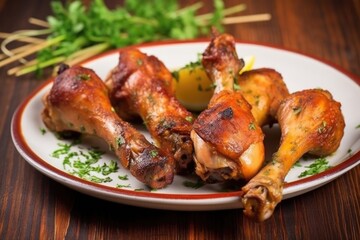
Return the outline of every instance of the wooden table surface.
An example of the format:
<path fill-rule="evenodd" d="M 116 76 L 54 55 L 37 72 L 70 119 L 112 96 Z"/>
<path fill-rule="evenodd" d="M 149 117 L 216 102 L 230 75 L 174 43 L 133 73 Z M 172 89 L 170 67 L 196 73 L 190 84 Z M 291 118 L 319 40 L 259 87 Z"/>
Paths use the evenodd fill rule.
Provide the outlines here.
<path fill-rule="evenodd" d="M 16 150 L 11 139 L 10 126 L 13 113 L 17 107 L 43 80 L 30 75 L 16 78 L 7 75 L 7 71 L 11 66 L 0 67 L 0 144 L 0 239 L 181 239 L 360 239 L 360 165 L 333 181 L 313 191 L 284 201 L 279 204 L 271 218 L 264 222 L 258 223 L 244 217 L 241 209 L 197 212 L 157 210 L 134 207 L 105 201 L 76 192 L 52 180 L 30 166 Z M 350 72 L 356 76 L 360 76 L 360 1 L 356 0 L 339 1 L 335 0 L 241 0 L 247 4 L 247 10 L 242 14 L 270 13 L 272 17 L 271 21 L 264 22 L 230 25 L 226 27 L 226 31 L 234 35 L 237 40 L 269 44 L 301 52 L 330 62 Z M 0 0 L 0 32 L 8 32 L 33 27 L 27 22 L 30 17 L 43 18 L 50 14 L 49 1 L 41 0 L 22 1 L 18 0 Z M 235 0 L 224 1 L 228 7 L 240 2 Z M 117 1 L 108 1 L 109 6 L 115 6 Z M 192 1 L 180 1 L 184 5 Z"/>

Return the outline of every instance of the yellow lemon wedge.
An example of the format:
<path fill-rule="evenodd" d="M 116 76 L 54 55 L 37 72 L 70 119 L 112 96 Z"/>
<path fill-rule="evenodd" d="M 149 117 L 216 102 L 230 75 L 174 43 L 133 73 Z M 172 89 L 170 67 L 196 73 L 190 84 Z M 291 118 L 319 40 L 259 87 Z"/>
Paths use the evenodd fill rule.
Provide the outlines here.
<path fill-rule="evenodd" d="M 177 71 L 174 71 L 173 73 L 175 81 L 175 89 L 176 97 L 184 107 L 191 111 L 200 111 L 206 108 L 208 103 L 211 98 L 213 94 L 214 88 L 212 82 L 208 77 L 200 62 L 194 62 L 196 63 L 191 63 L 182 68 Z"/>
<path fill-rule="evenodd" d="M 214 90 L 214 85 L 207 75 L 205 71 L 202 66 L 200 61 L 192 62 L 183 67 L 178 70 L 172 72 L 174 78 L 174 82 L 176 97 L 184 107 L 191 111 L 198 112 L 204 110 L 207 106 L 213 94 Z M 251 70 L 254 64 L 255 60 L 255 56 L 250 56 L 243 59 L 245 63 L 244 67 L 241 69 L 240 74 L 245 71 Z"/>
<path fill-rule="evenodd" d="M 243 72 L 251 70 L 253 68 L 255 61 L 255 56 L 248 56 L 250 57 L 243 58 L 244 62 L 244 67 L 240 70 L 239 74 L 242 74 Z"/>

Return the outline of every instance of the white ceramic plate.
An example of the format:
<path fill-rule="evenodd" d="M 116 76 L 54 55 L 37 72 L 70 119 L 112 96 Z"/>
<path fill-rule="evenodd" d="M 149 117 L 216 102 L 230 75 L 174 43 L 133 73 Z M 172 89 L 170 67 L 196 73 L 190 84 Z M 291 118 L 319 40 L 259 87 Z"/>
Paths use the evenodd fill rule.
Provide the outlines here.
<path fill-rule="evenodd" d="M 164 189 L 152 192 L 131 176 L 127 170 L 121 167 L 117 172 L 108 175 L 110 182 L 102 183 L 96 183 L 82 179 L 69 173 L 72 169 L 63 164 L 64 159 L 52 157 L 53 151 L 59 148 L 58 143 L 69 143 L 59 139 L 48 130 L 44 133 L 40 130 L 45 128 L 40 115 L 43 108 L 41 98 L 52 86 L 51 78 L 37 89 L 22 103 L 14 114 L 11 127 L 12 137 L 16 148 L 26 161 L 38 170 L 53 179 L 69 187 L 89 195 L 115 202 L 137 206 L 152 208 L 178 210 L 214 210 L 234 208 L 241 208 L 240 190 L 229 190 L 229 186 L 219 185 L 206 185 L 199 188 L 194 188 L 184 185 L 185 182 L 197 182 L 194 177 L 186 177 L 176 176 L 173 183 Z M 326 158 L 331 168 L 319 174 L 302 178 L 297 177 L 315 160 L 300 160 L 300 166 L 294 166 L 286 178 L 286 184 L 284 190 L 284 198 L 290 198 L 314 189 L 328 182 L 345 173 L 360 163 L 360 112 L 357 105 L 360 101 L 360 94 L 359 79 L 336 67 L 311 57 L 290 51 L 263 45 L 243 43 L 237 43 L 237 50 L 240 57 L 244 57 L 252 55 L 256 57 L 254 68 L 265 67 L 273 68 L 282 74 L 290 92 L 311 88 L 323 88 L 329 90 L 337 101 L 341 102 L 346 124 L 345 133 L 340 146 L 336 153 Z M 186 42 L 156 43 L 138 46 L 143 52 L 157 56 L 171 70 L 177 69 L 192 61 L 197 60 L 198 53 L 202 53 L 208 44 L 207 40 Z M 118 51 L 112 51 L 85 62 L 84 66 L 94 69 L 101 78 L 105 77 L 111 68 L 117 65 L 118 57 Z M 106 152 L 99 161 L 100 165 L 117 159 L 99 139 L 87 137 L 81 144 L 75 146 L 71 149 L 78 152 L 83 151 L 92 146 L 96 146 Z M 276 126 L 271 129 L 265 129 L 266 135 L 267 160 L 276 149 L 280 133 Z M 118 177 L 128 175 L 128 180 L 122 180 Z M 105 177 L 100 174 L 92 173 L 99 177 Z M 141 131 L 147 134 L 145 130 L 140 126 Z"/>

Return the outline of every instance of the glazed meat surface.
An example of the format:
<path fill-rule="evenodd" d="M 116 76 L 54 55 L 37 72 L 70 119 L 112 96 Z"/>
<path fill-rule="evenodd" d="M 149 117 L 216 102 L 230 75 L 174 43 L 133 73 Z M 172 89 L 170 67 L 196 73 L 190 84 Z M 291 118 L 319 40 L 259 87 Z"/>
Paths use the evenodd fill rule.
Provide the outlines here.
<path fill-rule="evenodd" d="M 131 174 L 139 180 L 152 188 L 163 188 L 172 182 L 174 174 L 174 161 L 172 157 L 148 142 L 145 137 L 129 124 L 121 119 L 113 110 L 108 97 L 108 91 L 104 83 L 92 70 L 80 67 L 65 68 L 62 71 L 56 78 L 50 92 L 44 96 L 43 101 L 45 107 L 42 113 L 42 118 L 46 126 L 51 130 L 56 132 L 73 131 L 95 135 L 105 140 L 117 156 L 124 167 L 130 170 Z"/>
<path fill-rule="evenodd" d="M 252 107 L 251 111 L 258 125 L 262 126 L 276 122 L 276 114 L 279 107 L 280 103 L 283 99 L 289 95 L 289 92 L 286 85 L 283 80 L 282 75 L 275 70 L 268 68 L 260 68 L 244 72 L 238 77 L 237 83 L 239 86 L 239 90 Z"/>
<path fill-rule="evenodd" d="M 193 144 L 190 137 L 190 133 L 192 126 L 193 118 L 192 114 L 183 107 L 175 97 L 173 82 L 173 78 L 170 72 L 161 61 L 154 56 L 149 56 L 136 49 L 125 49 L 120 52 L 119 63 L 112 71 L 106 81 L 110 94 L 111 100 L 117 112 L 126 119 L 136 116 L 140 116 L 145 124 L 150 134 L 160 148 L 170 153 L 175 157 L 176 173 L 185 173 L 193 169 Z"/>
<path fill-rule="evenodd" d="M 214 95 L 210 101 L 208 108 L 201 113 L 195 121 L 193 127 L 191 134 L 195 149 L 195 154 L 196 174 L 209 183 L 223 182 L 228 180 L 249 179 L 258 172 L 264 161 L 264 155 L 263 134 L 261 129 L 254 118 L 251 112 L 251 107 L 240 92 L 234 92 L 234 81 L 238 76 L 238 74 L 244 63 L 237 56 L 234 39 L 231 35 L 214 33 L 214 36 L 209 45 L 203 54 L 202 64 L 209 77 L 216 86 Z"/>
<path fill-rule="evenodd" d="M 281 200 L 284 181 L 285 177 L 291 168 L 302 155 L 307 153 L 319 156 L 326 156 L 336 151 L 339 146 L 344 133 L 345 122 L 341 110 L 341 104 L 333 99 L 332 95 L 328 91 L 319 89 L 308 89 L 291 94 L 282 101 L 278 110 L 277 115 L 278 120 L 281 130 L 281 142 L 278 150 L 273 156 L 272 160 L 254 177 L 242 188 L 244 194 L 242 199 L 244 207 L 244 214 L 255 219 L 262 221 L 270 217 L 276 206 Z"/>

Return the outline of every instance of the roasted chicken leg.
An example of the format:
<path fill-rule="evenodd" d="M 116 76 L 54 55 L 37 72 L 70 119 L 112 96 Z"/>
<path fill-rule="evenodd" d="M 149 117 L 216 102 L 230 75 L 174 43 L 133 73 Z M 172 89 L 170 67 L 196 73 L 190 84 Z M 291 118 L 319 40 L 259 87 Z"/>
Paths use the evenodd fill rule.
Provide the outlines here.
<path fill-rule="evenodd" d="M 238 77 L 237 82 L 239 89 L 243 96 L 249 103 L 252 107 L 251 111 L 258 125 L 262 126 L 276 122 L 276 114 L 279 107 L 280 103 L 285 97 L 289 95 L 289 92 L 286 85 L 283 80 L 282 75 L 273 69 L 267 68 L 261 68 L 252 70 L 243 73 Z"/>
<path fill-rule="evenodd" d="M 159 59 L 154 56 L 149 56 L 136 49 L 125 49 L 120 51 L 119 63 L 111 72 L 106 82 L 109 90 L 112 103 L 116 110 L 122 117 L 127 119 L 132 116 L 140 116 L 146 125 L 157 146 L 170 153 L 175 157 L 176 173 L 184 173 L 193 169 L 193 144 L 190 138 L 190 133 L 192 126 L 193 118 L 192 114 L 183 107 L 175 97 L 173 85 L 173 78 L 171 73 Z"/>
<path fill-rule="evenodd" d="M 68 68 L 63 66 L 60 73 L 56 78 L 50 92 L 44 96 L 43 101 L 45 107 L 42 113 L 42 119 L 46 126 L 51 130 L 56 132 L 73 131 L 89 134 L 94 134 L 105 140 L 118 157 L 122 165 L 130 170 L 131 174 L 139 180 L 152 188 L 163 188 L 172 182 L 174 174 L 174 162 L 173 158 L 151 144 L 146 140 L 144 136 L 129 124 L 120 119 L 117 114 L 113 111 L 108 96 L 108 91 L 104 83 L 92 70 L 81 67 L 76 67 Z"/>
<path fill-rule="evenodd" d="M 213 39 L 203 54 L 202 63 L 209 77 L 216 86 L 214 94 L 209 104 L 207 109 L 202 112 L 194 122 L 191 137 L 194 143 L 195 155 L 196 173 L 203 180 L 209 183 L 221 182 L 232 179 L 235 180 L 243 179 L 248 180 L 257 173 L 264 161 L 264 147 L 263 140 L 264 136 L 260 127 L 256 122 L 251 112 L 251 107 L 240 92 L 234 92 L 234 81 L 238 76 L 239 71 L 242 67 L 243 63 L 237 56 L 235 48 L 235 40 L 231 35 L 225 34 L 218 35 L 215 33 Z"/>
<path fill-rule="evenodd" d="M 277 115 L 278 121 L 282 132 L 280 146 L 277 152 L 273 154 L 272 161 L 268 163 L 265 167 L 242 188 L 244 194 L 242 199 L 245 215 L 255 218 L 260 221 L 267 219 L 271 216 L 276 206 L 281 200 L 284 181 L 285 177 L 291 168 L 300 157 L 306 153 L 322 156 L 326 156 L 336 151 L 339 146 L 344 133 L 345 124 L 341 109 L 341 104 L 333 99 L 332 95 L 327 90 L 313 89 L 296 92 L 290 95 L 281 102 Z"/>

